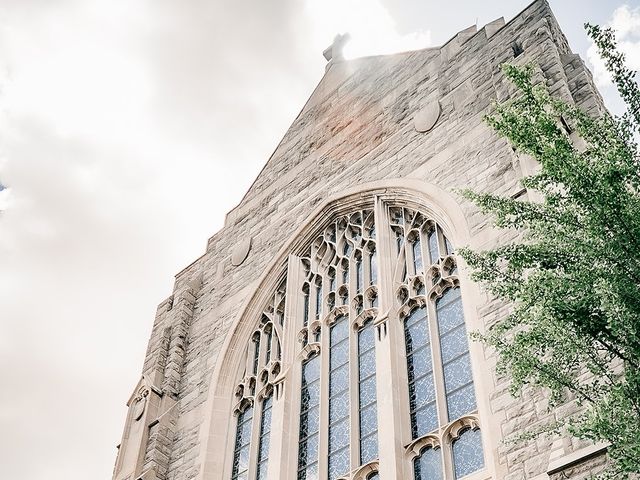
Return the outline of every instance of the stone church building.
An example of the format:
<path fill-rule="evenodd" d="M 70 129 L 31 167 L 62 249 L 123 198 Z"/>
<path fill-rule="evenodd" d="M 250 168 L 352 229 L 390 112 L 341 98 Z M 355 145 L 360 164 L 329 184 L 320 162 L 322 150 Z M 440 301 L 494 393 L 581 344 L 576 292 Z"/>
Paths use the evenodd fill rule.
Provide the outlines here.
<path fill-rule="evenodd" d="M 537 64 L 537 78 L 555 95 L 595 113 L 605 108 L 582 59 L 573 54 L 546 1 L 537 0 L 506 24 L 503 19 L 461 31 L 441 47 L 344 61 L 340 38 L 324 53 L 328 61 L 325 75 L 238 206 L 227 214 L 224 227 L 209 239 L 205 253 L 176 275 L 174 291 L 158 308 L 140 380 L 133 391 L 113 475 L 113 480 L 450 480 L 583 479 L 606 464 L 606 448 L 568 438 L 540 438 L 521 443 L 504 442 L 513 435 L 569 413 L 571 405 L 549 412 L 543 393 L 527 392 L 516 398 L 510 396 L 508 379 L 495 374 L 496 357 L 480 343 L 468 339 L 468 332 L 484 329 L 508 310 L 472 281 L 455 248 L 463 245 L 482 250 L 510 240 L 508 232 L 494 230 L 489 219 L 454 191 L 464 187 L 519 198 L 531 198 L 518 181 L 537 167 L 532 160 L 520 156 L 482 120 L 495 100 L 506 101 L 515 90 L 499 68 L 505 62 Z"/>

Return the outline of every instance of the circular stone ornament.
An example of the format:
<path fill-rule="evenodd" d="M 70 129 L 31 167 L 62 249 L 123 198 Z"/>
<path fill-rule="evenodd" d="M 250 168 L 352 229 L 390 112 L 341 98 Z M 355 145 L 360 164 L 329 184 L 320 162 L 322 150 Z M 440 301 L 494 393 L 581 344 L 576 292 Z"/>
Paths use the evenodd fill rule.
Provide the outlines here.
<path fill-rule="evenodd" d="M 424 133 L 429 131 L 436 125 L 441 113 L 441 107 L 439 101 L 435 101 L 418 111 L 414 117 L 414 125 L 417 132 Z"/>
<path fill-rule="evenodd" d="M 253 238 L 249 237 L 244 239 L 237 245 L 233 251 L 232 256 L 232 265 L 237 266 L 241 265 L 247 257 L 251 248 L 252 240 Z"/>

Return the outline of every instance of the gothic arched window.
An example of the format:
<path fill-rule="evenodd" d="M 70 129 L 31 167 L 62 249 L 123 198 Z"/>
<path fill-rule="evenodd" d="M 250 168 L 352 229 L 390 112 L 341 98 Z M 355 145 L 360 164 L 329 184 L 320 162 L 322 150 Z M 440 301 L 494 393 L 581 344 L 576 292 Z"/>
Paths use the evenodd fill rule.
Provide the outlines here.
<path fill-rule="evenodd" d="M 247 346 L 246 362 L 242 379 L 236 388 L 236 431 L 231 480 L 267 480 L 270 440 L 272 426 L 273 394 L 274 386 L 280 377 L 282 354 L 282 332 L 284 318 L 286 279 L 282 279 L 264 310 Z M 257 442 L 251 441 L 257 431 Z"/>
<path fill-rule="evenodd" d="M 411 247 L 399 250 L 395 269 L 406 271 L 410 263 L 414 274 L 397 277 L 397 298 L 404 327 L 411 433 L 414 441 L 433 436 L 437 444 L 421 451 L 414 461 L 415 480 L 438 478 L 459 478 L 484 468 L 484 460 L 481 437 L 475 417 L 476 403 L 468 342 L 455 260 L 451 244 L 437 224 L 420 213 L 404 208 L 390 208 L 391 228 L 396 238 L 408 239 L 399 243 Z M 467 422 L 473 423 L 473 429 L 454 438 L 450 433 L 443 437 L 442 433 Z M 422 266 L 422 258 L 429 258 L 429 265 Z M 427 245 L 428 252 L 422 252 L 422 245 Z"/>
<path fill-rule="evenodd" d="M 438 223 L 424 213 L 378 200 L 374 204 L 329 218 L 315 237 L 297 243 L 288 260 L 287 280 L 281 280 L 247 341 L 246 367 L 237 391 L 237 413 L 232 480 L 266 480 L 269 462 L 281 462 L 280 468 L 294 468 L 296 480 L 379 480 L 384 442 L 380 428 L 389 428 L 388 422 L 400 422 L 388 431 L 401 432 L 405 458 L 399 470 L 415 480 L 454 480 L 484 470 L 485 458 L 459 279 L 453 246 Z M 285 398 L 289 416 L 272 423 L 277 404 Z M 269 446 L 275 439 L 281 443 L 279 451 L 288 453 L 280 460 L 269 454 Z M 389 357 L 398 376 L 381 375 L 377 368 L 389 368 Z M 274 434 L 275 427 L 285 429 L 287 434 Z M 394 386 L 391 400 L 387 389 L 391 381 Z M 383 408 L 394 408 L 395 415 L 387 415 Z M 285 382 L 291 382 L 292 388 L 278 389 Z M 394 339 L 382 345 L 383 337 Z"/>

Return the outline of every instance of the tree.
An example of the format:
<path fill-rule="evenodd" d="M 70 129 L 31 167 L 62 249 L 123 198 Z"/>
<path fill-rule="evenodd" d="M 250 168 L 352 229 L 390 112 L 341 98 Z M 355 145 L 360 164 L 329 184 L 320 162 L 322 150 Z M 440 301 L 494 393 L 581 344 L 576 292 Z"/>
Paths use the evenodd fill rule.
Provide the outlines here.
<path fill-rule="evenodd" d="M 586 29 L 596 44 L 627 107 L 627 112 L 619 118 L 607 114 L 594 118 L 572 105 L 550 96 L 547 90 L 534 82 L 535 67 L 504 66 L 504 73 L 519 88 L 517 98 L 497 106 L 485 119 L 502 136 L 508 139 L 516 150 L 537 160 L 541 166 L 539 172 L 522 180 L 523 187 L 539 192 L 540 201 L 523 201 L 467 191 L 462 194 L 494 218 L 496 226 L 521 231 L 520 241 L 482 252 L 463 249 L 460 253 L 472 270 L 472 278 L 483 283 L 498 297 L 513 304 L 512 313 L 476 336 L 495 348 L 498 354 L 499 370 L 511 376 L 513 390 L 517 391 L 526 385 L 549 389 L 552 405 L 573 400 L 581 405 L 580 413 L 563 420 L 562 425 L 551 425 L 548 430 L 566 428 L 572 435 L 610 443 L 608 450 L 612 466 L 606 475 L 621 478 L 640 471 L 640 158 L 634 137 L 640 133 L 640 92 L 634 72 L 625 67 L 624 55 L 618 52 L 612 30 L 586 24 Z M 574 129 L 580 140 L 570 138 L 568 128 Z"/>

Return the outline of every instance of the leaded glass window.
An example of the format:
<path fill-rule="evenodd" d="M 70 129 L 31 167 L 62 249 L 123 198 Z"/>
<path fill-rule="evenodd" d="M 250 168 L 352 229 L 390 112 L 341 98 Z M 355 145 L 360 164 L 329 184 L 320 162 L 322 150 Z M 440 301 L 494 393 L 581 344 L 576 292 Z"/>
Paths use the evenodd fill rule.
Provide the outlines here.
<path fill-rule="evenodd" d="M 453 458 L 455 474 L 456 479 L 460 478 L 479 470 L 484 467 L 484 458 L 482 444 L 481 433 L 479 429 L 467 428 L 460 433 L 458 438 L 453 441 Z"/>
<path fill-rule="evenodd" d="M 375 249 L 370 252 L 369 257 L 369 262 L 370 280 L 369 284 L 374 286 L 377 282 L 378 269 L 377 264 L 377 257 Z"/>
<path fill-rule="evenodd" d="M 412 248 L 414 268 L 414 272 L 417 274 L 422 273 L 423 267 L 422 255 L 420 238 L 416 238 L 412 244 Z"/>
<path fill-rule="evenodd" d="M 441 457 L 441 453 L 439 448 L 428 447 L 422 450 L 419 456 L 414 459 L 414 470 L 415 480 L 443 480 L 443 475 Z"/>
<path fill-rule="evenodd" d="M 349 426 L 350 420 L 349 415 L 350 411 L 349 384 L 349 326 L 348 317 L 340 316 L 330 328 L 330 360 L 329 383 L 329 431 L 328 454 L 328 464 L 329 480 L 333 480 L 350 471 L 350 430 Z"/>
<path fill-rule="evenodd" d="M 474 389 L 471 360 L 453 246 L 437 223 L 426 214 L 380 201 L 379 206 L 354 211 L 331 218 L 316 237 L 299 242 L 290 257 L 287 272 L 294 272 L 293 303 L 284 305 L 285 279 L 279 284 L 272 301 L 256 319 L 256 327 L 248 338 L 246 363 L 237 390 L 238 429 L 234 443 L 233 480 L 266 480 L 267 463 L 284 459 L 269 459 L 269 445 L 279 439 L 286 450 L 286 439 L 272 434 L 271 413 L 282 412 L 297 432 L 297 480 L 336 480 L 342 477 L 379 480 L 379 430 L 378 399 L 386 399 L 377 390 L 382 379 L 395 387 L 400 377 L 400 393 L 394 391 L 392 402 L 411 430 L 402 433 L 408 457 L 404 469 L 413 470 L 415 480 L 456 479 L 482 469 L 485 463 Z M 397 354 L 393 379 L 376 375 L 376 350 L 382 346 L 379 355 Z M 302 372 L 293 389 L 282 388 L 293 365 L 280 366 L 284 351 Z M 277 409 L 280 393 L 294 395 Z M 297 410 L 299 401 L 299 416 L 290 414 L 288 404 Z M 378 304 L 383 305 L 385 316 L 379 317 Z M 287 456 L 295 467 L 295 452 Z M 281 338 L 288 338 L 289 345 L 281 344 Z M 251 445 L 251 430 L 256 441 Z"/>
<path fill-rule="evenodd" d="M 412 435 L 414 439 L 422 436 L 438 428 L 438 416 L 436 408 L 436 399 L 432 360 L 431 355 L 431 344 L 427 319 L 427 309 L 422 307 L 414 310 L 405 320 L 405 339 L 407 358 L 407 367 L 409 386 L 410 414 L 411 419 Z"/>
<path fill-rule="evenodd" d="M 436 223 L 420 213 L 406 208 L 389 208 L 390 230 L 398 248 L 395 271 L 403 274 L 395 278 L 400 284 L 395 290 L 404 326 L 411 435 L 417 445 L 426 442 L 426 438 L 440 439 L 438 444 L 422 450 L 414 462 L 415 479 L 450 478 L 462 471 L 458 465 L 461 461 L 453 462 L 456 471 L 449 471 L 451 463 L 443 462 L 443 458 L 453 458 L 462 447 L 456 445 L 461 439 L 440 438 L 440 432 L 453 427 L 455 422 L 474 423 L 477 412 L 469 348 L 453 246 Z M 474 461 L 465 462 L 465 476 L 484 467 L 480 430 L 476 428 L 474 437 L 466 433 L 462 445 L 470 444 L 464 451 L 475 451 Z"/>
<path fill-rule="evenodd" d="M 377 314 L 378 296 L 378 265 L 373 210 L 359 210 L 337 218 L 329 224 L 300 257 L 301 272 L 304 276 L 303 284 L 325 285 L 325 290 L 316 302 L 316 319 L 310 326 L 303 323 L 299 338 L 313 338 L 313 343 L 304 347 L 308 349 L 328 349 L 321 355 L 327 355 L 323 377 L 327 379 L 328 388 L 323 399 L 328 405 L 326 433 L 320 434 L 322 448 L 326 448 L 327 460 L 319 469 L 326 472 L 326 480 L 334 480 L 351 472 L 360 465 L 376 460 L 378 455 L 375 361 L 375 328 L 373 324 Z M 349 371 L 355 363 L 352 376 Z"/>
<path fill-rule="evenodd" d="M 302 367 L 302 380 L 298 461 L 298 480 L 317 480 L 318 476 L 319 446 L 319 430 L 320 380 L 320 356 L 314 356 L 305 362 Z"/>
<path fill-rule="evenodd" d="M 375 329 L 370 319 L 359 332 L 358 337 L 359 401 L 360 447 L 360 464 L 366 464 L 378 457 L 378 437 L 376 380 L 375 357 Z"/>
<path fill-rule="evenodd" d="M 459 288 L 449 288 L 436 303 L 436 310 L 440 340 L 440 347 L 444 373 L 445 390 L 448 415 L 449 420 L 454 420 L 476 409 L 475 397 L 466 329 L 463 314 Z"/>
<path fill-rule="evenodd" d="M 247 480 L 248 476 L 249 463 L 250 459 L 250 449 L 252 425 L 253 411 L 252 407 L 246 407 L 237 417 L 237 425 L 234 452 L 232 474 L 232 480 Z"/>
<path fill-rule="evenodd" d="M 271 396 L 263 400 L 260 427 L 260 434 L 258 450 L 258 455 L 256 480 L 267 480 L 267 470 L 269 453 L 272 410 L 273 397 Z"/>
<path fill-rule="evenodd" d="M 232 470 L 232 480 L 266 480 L 271 432 L 271 420 L 274 400 L 274 386 L 278 383 L 281 370 L 282 351 L 281 338 L 284 321 L 286 278 L 281 278 L 258 318 L 257 325 L 251 336 L 246 349 L 246 361 L 241 380 L 236 387 L 236 409 L 238 416 Z M 251 443 L 252 431 L 257 433 L 258 442 Z"/>

